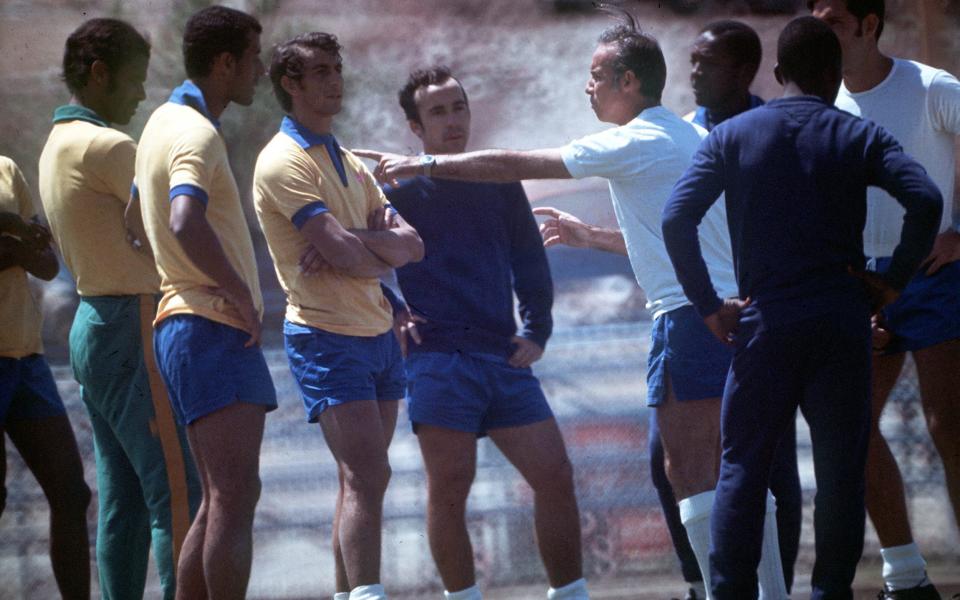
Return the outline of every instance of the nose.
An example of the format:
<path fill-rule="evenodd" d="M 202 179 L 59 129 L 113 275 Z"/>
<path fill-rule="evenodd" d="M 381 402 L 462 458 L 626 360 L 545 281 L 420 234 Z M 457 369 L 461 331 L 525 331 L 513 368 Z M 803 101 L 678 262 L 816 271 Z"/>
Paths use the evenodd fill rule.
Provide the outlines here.
<path fill-rule="evenodd" d="M 586 84 L 584 92 L 588 95 L 592 95 L 594 87 L 593 80 L 589 78 Z"/>

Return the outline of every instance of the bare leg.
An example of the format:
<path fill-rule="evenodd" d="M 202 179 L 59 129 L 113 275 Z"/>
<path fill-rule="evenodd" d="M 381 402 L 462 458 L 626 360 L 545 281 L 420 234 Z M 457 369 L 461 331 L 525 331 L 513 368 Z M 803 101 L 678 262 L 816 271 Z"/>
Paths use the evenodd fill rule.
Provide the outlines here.
<path fill-rule="evenodd" d="M 672 388 L 668 388 L 666 402 L 656 408 L 658 422 L 665 453 L 666 471 L 678 501 L 715 488 L 719 471 L 720 449 L 720 397 L 680 402 L 675 398 Z"/>
<path fill-rule="evenodd" d="M 898 378 L 904 363 L 905 354 L 892 355 L 874 355 L 872 366 L 872 389 L 871 426 L 866 473 L 866 508 L 880 540 L 881 547 L 887 548 L 912 543 L 912 537 L 907 512 L 902 479 L 898 466 L 888 445 L 879 430 L 879 421 L 890 393 Z"/>
<path fill-rule="evenodd" d="M 181 548 L 177 564 L 176 599 L 194 599 L 203 600 L 207 598 L 206 584 L 203 569 L 203 549 L 205 533 L 207 524 L 208 502 L 210 495 L 209 485 L 205 467 L 199 454 L 191 445 L 191 453 L 197 468 L 202 490 L 201 503 L 188 531 Z"/>
<path fill-rule="evenodd" d="M 581 536 L 579 514 L 573 480 L 573 472 L 556 419 L 551 419 L 526 426 L 497 429 L 489 432 L 490 438 L 518 470 L 534 491 L 534 516 L 538 545 L 551 586 L 557 589 L 582 578 Z"/>
<path fill-rule="evenodd" d="M 379 583 L 383 497 L 390 477 L 387 449 L 396 420 L 397 401 L 381 402 L 371 400 L 351 402 L 333 406 L 321 413 L 320 422 L 325 439 L 334 456 L 343 475 L 342 502 L 337 533 L 348 582 L 350 588 Z M 385 429 L 386 424 L 391 424 L 389 435 Z"/>
<path fill-rule="evenodd" d="M 947 490 L 951 501 L 956 523 L 960 526 L 960 368 L 960 340 L 951 340 L 913 353 L 917 368 L 922 402 L 929 431 L 943 463 Z"/>
<path fill-rule="evenodd" d="M 474 478 L 476 466 L 476 434 L 427 425 L 418 425 L 417 433 L 427 477 L 428 493 L 427 524 L 428 536 L 432 554 L 446 591 L 454 592 L 469 588 L 475 584 L 474 558 L 470 539 L 466 526 L 466 501 Z"/>
<path fill-rule="evenodd" d="M 260 495 L 259 455 L 264 425 L 264 406 L 238 402 L 199 419 L 188 427 L 188 436 L 205 484 L 205 495 L 202 502 L 203 519 L 197 518 L 188 534 L 188 540 L 193 536 L 193 529 L 200 524 L 203 528 L 202 568 L 208 596 L 212 599 L 242 599 L 246 592 L 252 559 L 252 530 L 255 508 Z M 185 595 L 182 600 L 193 599 Z"/>
<path fill-rule="evenodd" d="M 90 491 L 84 480 L 82 464 L 72 428 L 66 415 L 41 419 L 9 422 L 5 426 L 11 439 L 42 488 L 50 506 L 50 556 L 55 578 L 63 599 L 88 599 L 90 595 L 89 543 L 86 519 L 86 512 L 91 496 Z"/>
<path fill-rule="evenodd" d="M 339 534 L 344 492 L 344 478 L 342 469 L 338 468 L 338 481 L 339 485 L 333 522 L 332 527 L 332 541 L 335 566 L 335 592 L 350 592 L 350 587 L 344 562 L 341 548 Z"/>

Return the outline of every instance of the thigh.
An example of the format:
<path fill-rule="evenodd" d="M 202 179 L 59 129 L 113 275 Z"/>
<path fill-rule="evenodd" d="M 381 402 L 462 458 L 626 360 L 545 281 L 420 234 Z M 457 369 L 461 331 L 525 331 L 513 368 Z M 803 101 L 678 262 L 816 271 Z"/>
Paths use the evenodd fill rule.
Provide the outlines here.
<path fill-rule="evenodd" d="M 387 436 L 384 431 L 380 411 L 380 402 L 369 398 L 332 406 L 320 414 L 319 421 L 326 442 L 341 468 L 354 472 L 375 466 L 381 466 L 387 463 Z"/>
<path fill-rule="evenodd" d="M 416 432 L 423 459 L 428 482 L 432 491 L 450 491 L 465 498 L 474 478 L 476 466 L 476 435 L 472 433 L 438 427 L 430 425 L 421 425 Z"/>
<path fill-rule="evenodd" d="M 7 433 L 28 467 L 34 475 L 47 497 L 57 499 L 76 494 L 78 487 L 85 487 L 83 467 L 72 427 L 66 415 L 57 416 L 11 422 L 6 425 Z"/>
<path fill-rule="evenodd" d="M 490 430 L 489 435 L 491 439 L 531 486 L 537 488 L 540 484 L 563 483 L 557 480 L 558 476 L 570 477 L 572 469 L 561 433 L 556 420 L 551 419 L 528 425 Z"/>
<path fill-rule="evenodd" d="M 213 493 L 250 492 L 250 486 L 255 486 L 259 480 L 259 459 L 265 419 L 265 413 L 262 406 L 244 403 L 234 403 L 196 420 L 186 428 L 191 448 L 194 453 L 208 490 Z"/>
<path fill-rule="evenodd" d="M 941 426 L 960 427 L 960 340 L 951 340 L 913 353 L 920 387 L 921 399 L 928 423 L 936 422 Z"/>
<path fill-rule="evenodd" d="M 655 408 L 660 436 L 666 455 L 674 460 L 682 456 L 697 456 L 705 459 L 709 456 L 716 456 L 719 447 L 721 398 L 707 398 L 698 400 L 678 401 L 668 384 L 666 401 Z"/>

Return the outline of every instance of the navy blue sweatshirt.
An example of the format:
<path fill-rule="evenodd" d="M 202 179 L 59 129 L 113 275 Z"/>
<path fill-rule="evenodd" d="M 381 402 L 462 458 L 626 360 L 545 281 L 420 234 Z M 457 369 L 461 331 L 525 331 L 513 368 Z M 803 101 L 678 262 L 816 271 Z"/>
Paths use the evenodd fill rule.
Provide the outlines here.
<path fill-rule="evenodd" d="M 714 313 L 722 302 L 712 287 L 699 249 L 696 228 L 710 205 L 724 192 L 736 274 L 741 299 L 750 297 L 766 323 L 786 323 L 823 314 L 848 301 L 864 302 L 864 288 L 848 271 L 864 269 L 862 235 L 866 212 L 866 186 L 873 185 L 884 189 L 906 209 L 901 239 L 885 278 L 895 289 L 902 289 L 933 246 L 942 207 L 941 194 L 920 165 L 904 153 L 892 136 L 874 123 L 860 119 L 811 96 L 778 99 L 730 119 L 715 128 L 703 142 L 687 172 L 676 185 L 663 213 L 664 240 L 682 288 L 702 317 Z"/>
<path fill-rule="evenodd" d="M 513 352 L 512 336 L 520 335 L 544 347 L 552 331 L 553 288 L 547 260 L 537 226 L 520 183 L 502 184 L 465 182 L 423 177 L 403 181 L 397 188 L 386 186 L 384 191 L 389 201 L 406 221 L 416 229 L 424 243 L 424 260 L 397 268 L 398 283 L 411 312 L 426 319 L 428 323 L 417 325 L 424 343 L 408 345 L 410 351 L 483 352 L 507 356 Z M 523 326 L 518 334 L 514 315 L 513 293 L 517 296 Z"/>

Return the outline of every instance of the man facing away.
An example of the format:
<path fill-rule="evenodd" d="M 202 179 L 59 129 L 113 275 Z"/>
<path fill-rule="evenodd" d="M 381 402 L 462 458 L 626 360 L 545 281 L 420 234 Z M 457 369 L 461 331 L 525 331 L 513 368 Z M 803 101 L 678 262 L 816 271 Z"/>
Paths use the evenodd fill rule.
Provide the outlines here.
<path fill-rule="evenodd" d="M 956 522 L 960 524 L 960 368 L 960 254 L 960 212 L 957 208 L 955 142 L 960 131 L 960 82 L 950 73 L 913 61 L 890 57 L 881 52 L 877 45 L 884 25 L 886 3 L 882 0 L 808 1 L 812 14 L 830 25 L 840 40 L 843 53 L 843 81 L 836 102 L 837 107 L 875 122 L 887 129 L 926 170 L 943 195 L 945 206 L 934 248 L 897 302 L 886 308 L 878 318 L 872 381 L 872 424 L 867 466 L 866 507 L 879 537 L 883 559 L 884 597 L 905 600 L 922 600 L 940 597 L 925 575 L 925 563 L 911 534 L 901 473 L 878 425 L 884 408 L 909 352 L 915 363 L 921 402 L 931 436 L 943 463 L 947 490 Z M 872 268 L 882 273 L 888 268 L 903 212 L 880 188 L 869 189 L 867 223 L 864 233 L 865 252 Z"/>
<path fill-rule="evenodd" d="M 579 599 L 588 597 L 582 574 L 579 514 L 574 490 L 573 473 L 558 425 L 530 365 L 541 357 L 552 330 L 552 283 L 544 250 L 525 194 L 520 183 L 500 184 L 449 180 L 424 174 L 386 188 L 387 199 L 422 236 L 428 259 L 398 269 L 397 278 L 411 313 L 417 320 L 406 324 L 417 332 L 412 344 L 406 341 L 410 418 L 418 438 L 426 470 L 428 490 L 427 524 L 430 547 L 449 600 L 479 600 L 482 595 L 476 583 L 472 548 L 466 525 L 466 502 L 476 470 L 477 438 L 487 434 L 533 489 L 536 540 L 551 585 L 547 598 Z M 466 92 L 448 68 L 440 67 L 412 72 L 398 96 L 411 130 L 422 142 L 425 155 L 464 152 L 469 139 L 471 116 Z M 518 333 L 513 313 L 515 292 L 523 325 Z"/>
<path fill-rule="evenodd" d="M 279 132 L 259 154 L 254 177 L 254 204 L 287 299 L 284 339 L 291 370 L 300 387 L 309 423 L 319 422 L 326 442 L 337 462 L 340 482 L 333 528 L 337 599 L 368 600 L 386 598 L 380 579 L 382 505 L 390 474 L 387 451 L 396 425 L 398 402 L 405 392 L 402 357 L 392 326 L 391 308 L 377 278 L 394 268 L 423 258 L 423 246 L 417 232 L 386 209 L 386 200 L 369 172 L 359 159 L 341 148 L 331 132 L 334 117 L 341 111 L 343 92 L 341 47 L 334 35 L 313 31 L 276 46 L 269 72 L 277 99 L 286 113 Z"/>
<path fill-rule="evenodd" d="M 151 116 L 144 129 L 136 155 L 136 175 L 146 236 L 154 252 L 163 294 L 155 323 L 156 357 L 178 419 L 185 424 L 190 447 L 201 477 L 202 503 L 187 535 L 178 563 L 177 598 L 243 598 L 248 583 L 252 554 L 252 525 L 260 488 L 258 468 L 265 412 L 276 408 L 275 391 L 259 344 L 262 312 L 262 303 L 252 242 L 217 120 L 230 102 L 251 105 L 255 86 L 264 69 L 259 57 L 261 26 L 254 17 L 230 8 L 215 6 L 200 10 L 188 19 L 183 38 L 183 52 L 188 78 Z"/>
<path fill-rule="evenodd" d="M 91 495 L 84 478 L 83 467 L 74 434 L 51 372 L 43 354 L 40 308 L 29 287 L 28 273 L 45 280 L 52 280 L 60 269 L 51 245 L 50 231 L 35 221 L 36 214 L 27 184 L 18 166 L 9 158 L 0 155 L 0 515 L 6 504 L 6 459 L 3 432 L 7 434 L 41 487 L 50 507 L 50 561 L 60 595 L 66 600 L 88 600 L 90 596 L 89 544 L 85 514 Z"/>
<path fill-rule="evenodd" d="M 815 503 L 816 560 L 812 575 L 812 599 L 852 599 L 850 587 L 862 549 L 864 528 L 863 481 L 869 425 L 870 320 L 871 298 L 877 307 L 895 297 L 931 246 L 941 205 L 939 192 L 924 172 L 883 129 L 831 107 L 840 83 L 840 45 L 829 27 L 810 16 L 790 22 L 779 37 L 777 77 L 785 87 L 784 97 L 728 120 L 710 133 L 668 201 L 663 217 L 664 240 L 683 289 L 714 336 L 736 348 L 723 398 L 721 468 L 712 520 L 711 579 L 717 600 L 748 599 L 756 596 L 756 566 L 760 558 L 763 525 L 757 513 L 764 503 L 774 453 L 799 406 L 810 426 L 817 491 Z M 883 276 L 863 273 L 862 233 L 868 184 L 888 189 L 907 210 L 902 237 L 890 270 Z M 724 193 L 741 300 L 722 300 L 712 287 L 697 236 L 698 225 L 720 194 Z"/>
<path fill-rule="evenodd" d="M 136 145 L 130 137 L 110 127 L 110 123 L 127 124 L 143 97 L 150 46 L 130 24 L 114 19 L 93 19 L 81 25 L 67 40 L 63 59 L 64 79 L 72 95 L 70 102 L 54 110 L 54 125 L 40 158 L 39 174 L 41 197 L 54 237 L 77 286 L 80 302 L 70 335 L 71 363 L 91 420 L 95 444 L 98 496 L 97 561 L 101 593 L 105 599 L 143 597 L 151 539 L 164 598 L 174 598 L 176 559 L 200 499 L 200 483 L 187 447 L 183 428 L 176 423 L 153 354 L 153 322 L 160 283 L 152 257 L 145 247 L 139 251 L 127 243 L 124 216 L 134 175 Z"/>
<path fill-rule="evenodd" d="M 648 369 L 648 404 L 656 406 L 671 481 L 678 497 L 682 521 L 704 577 L 709 575 L 710 517 L 719 460 L 720 397 L 730 359 L 730 350 L 713 338 L 686 300 L 674 275 L 659 233 L 660 214 L 672 187 L 685 170 L 705 132 L 664 108 L 660 101 L 666 78 L 666 66 L 660 46 L 653 37 L 639 31 L 631 16 L 625 24 L 605 30 L 593 55 L 586 90 L 598 119 L 618 126 L 574 141 L 560 148 L 524 151 L 490 150 L 413 158 L 394 155 L 383 156 L 376 172 L 384 180 L 419 174 L 428 167 L 435 177 L 479 181 L 512 181 L 531 178 L 580 178 L 596 175 L 608 179 L 620 231 L 600 232 L 596 247 L 628 255 L 637 280 L 648 296 L 647 308 L 655 315 Z M 723 208 L 719 206 L 710 213 L 700 237 L 724 296 L 736 294 Z M 777 546 L 773 499 L 758 512 L 767 515 L 769 548 L 761 572 L 765 598 L 781 600 L 787 596 Z"/>

